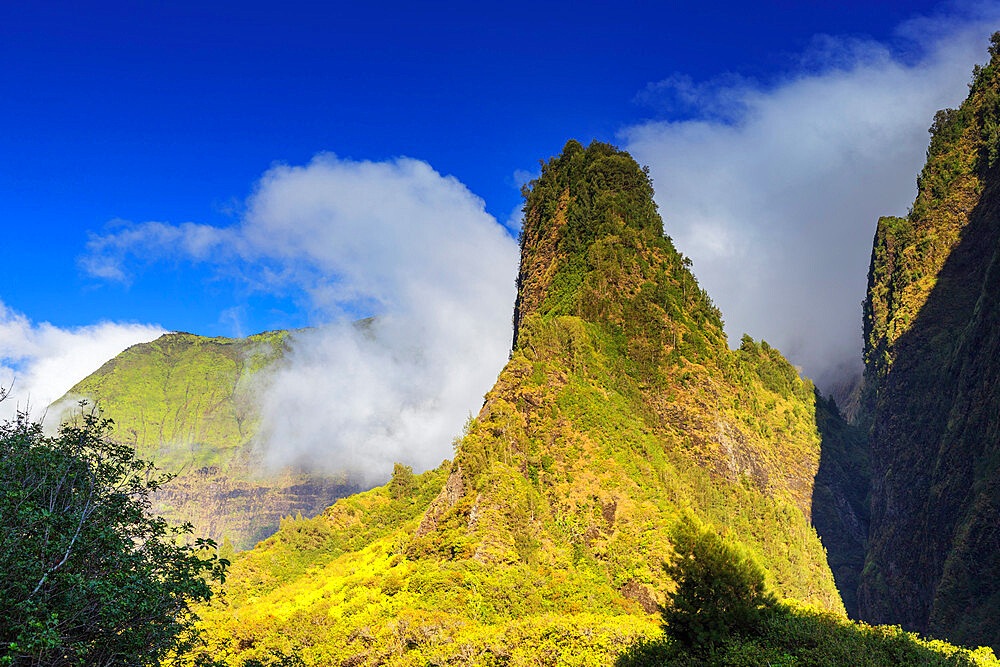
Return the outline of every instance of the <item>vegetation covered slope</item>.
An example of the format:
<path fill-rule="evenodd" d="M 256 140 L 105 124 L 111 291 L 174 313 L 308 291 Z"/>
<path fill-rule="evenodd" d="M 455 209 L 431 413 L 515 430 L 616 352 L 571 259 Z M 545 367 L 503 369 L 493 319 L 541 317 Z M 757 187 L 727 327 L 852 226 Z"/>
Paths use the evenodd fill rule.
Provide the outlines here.
<path fill-rule="evenodd" d="M 280 517 L 298 512 L 313 516 L 338 498 L 358 490 L 340 478 L 285 470 L 271 471 L 262 466 L 254 453 L 253 440 L 258 428 L 257 395 L 266 388 L 267 370 L 280 360 L 288 343 L 289 331 L 267 332 L 243 339 L 201 337 L 186 333 L 168 333 L 149 343 L 132 346 L 75 386 L 49 410 L 59 413 L 74 409 L 76 400 L 86 399 L 114 421 L 114 437 L 135 447 L 138 456 L 179 477 L 155 494 L 153 510 L 175 522 L 192 522 L 199 533 L 221 541 L 228 537 L 237 548 L 248 547 L 276 530 Z"/>
<path fill-rule="evenodd" d="M 605 144 L 569 142 L 526 190 L 513 353 L 478 415 L 456 441 L 454 460 L 416 478 L 399 465 L 389 485 L 340 501 L 318 518 L 286 521 L 277 535 L 237 558 L 225 587 L 226 600 L 202 612 L 212 655 L 232 662 L 298 648 L 306 664 L 606 664 L 637 639 L 658 635 L 657 607 L 670 583 L 661 565 L 670 553 L 669 534 L 680 517 L 688 512 L 740 544 L 761 564 L 769 588 L 842 615 L 843 607 L 818 537 L 808 522 L 820 452 L 814 389 L 773 348 L 746 337 L 737 351 L 728 349 L 719 314 L 663 231 L 648 176 L 629 155 Z"/>
<path fill-rule="evenodd" d="M 862 617 L 878 622 L 891 622 L 965 643 L 1000 644 L 1000 432 L 1000 314 L 997 297 L 1000 292 L 1000 160 L 1000 36 L 994 34 L 990 64 L 975 71 L 968 98 L 959 109 L 940 111 L 934 121 L 926 165 L 918 178 L 918 194 L 909 216 L 881 218 L 875 237 L 864 313 L 867 421 L 870 425 L 872 478 L 870 546 L 859 592 Z"/>
<path fill-rule="evenodd" d="M 675 556 L 666 569 L 676 584 L 663 609 L 663 638 L 635 644 L 615 662 L 616 667 L 747 666 L 775 665 L 821 667 L 872 667 L 986 665 L 999 665 L 991 648 L 965 649 L 936 640 L 924 640 L 895 626 L 873 626 L 849 621 L 841 615 L 813 608 L 791 600 L 777 601 L 767 589 L 761 569 L 740 546 L 705 527 L 688 514 L 678 524 L 673 538 Z"/>

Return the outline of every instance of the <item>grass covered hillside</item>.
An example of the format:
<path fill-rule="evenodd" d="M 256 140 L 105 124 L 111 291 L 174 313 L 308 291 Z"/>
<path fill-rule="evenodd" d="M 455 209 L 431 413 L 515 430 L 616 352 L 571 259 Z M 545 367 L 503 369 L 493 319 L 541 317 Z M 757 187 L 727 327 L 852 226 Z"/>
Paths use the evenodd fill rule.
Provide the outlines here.
<path fill-rule="evenodd" d="M 308 665 L 444 664 L 607 665 L 637 641 L 660 636 L 658 609 L 673 583 L 661 565 L 672 556 L 671 537 L 682 517 L 693 517 L 715 534 L 738 545 L 759 566 L 768 589 L 842 618 L 844 608 L 819 539 L 810 522 L 820 448 L 815 391 L 777 351 L 746 336 L 737 350 L 728 348 L 719 313 L 690 272 L 690 264 L 664 235 L 648 176 L 628 154 L 596 141 L 587 148 L 572 140 L 526 189 L 513 352 L 481 410 L 455 442 L 454 459 L 418 477 L 399 465 L 388 485 L 339 501 L 317 518 L 285 521 L 277 534 L 235 560 L 221 600 L 201 612 L 211 655 L 230 664 L 296 651 Z"/>
<path fill-rule="evenodd" d="M 268 369 L 280 361 L 288 343 L 290 331 L 267 332 L 243 339 L 201 337 L 186 333 L 168 333 L 149 343 L 132 346 L 79 383 L 49 409 L 58 413 L 75 409 L 78 400 L 85 399 L 114 421 L 114 437 L 134 446 L 140 457 L 180 476 L 155 494 L 153 510 L 176 522 L 191 521 L 199 533 L 221 541 L 227 537 L 238 548 L 248 547 L 275 531 L 281 516 L 297 513 L 316 514 L 336 499 L 357 490 L 337 478 L 286 471 L 267 472 L 254 455 L 253 439 L 258 427 L 256 394 L 265 390 Z"/>
<path fill-rule="evenodd" d="M 935 117 L 927 160 L 918 180 L 919 192 L 908 216 L 881 218 L 875 237 L 865 307 L 866 409 L 871 430 L 871 526 L 869 550 L 859 592 L 863 616 L 876 622 L 890 622 L 967 643 L 1000 644 L 1000 433 L 1000 311 L 997 306 L 1000 280 L 1000 33 L 993 35 L 989 64 L 975 69 L 967 100 L 957 109 L 943 110 Z"/>

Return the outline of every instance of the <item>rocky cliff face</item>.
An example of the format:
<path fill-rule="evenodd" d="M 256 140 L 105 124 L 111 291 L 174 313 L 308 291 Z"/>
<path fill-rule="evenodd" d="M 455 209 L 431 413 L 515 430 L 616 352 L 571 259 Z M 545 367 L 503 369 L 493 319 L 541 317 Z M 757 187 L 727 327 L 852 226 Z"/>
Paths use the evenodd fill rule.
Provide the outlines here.
<path fill-rule="evenodd" d="M 208 338 L 185 333 L 169 333 L 150 343 L 132 346 L 79 383 L 49 409 L 60 414 L 76 409 L 75 402 L 84 398 L 116 422 L 113 436 L 134 445 L 140 457 L 154 461 L 162 470 L 179 476 L 155 495 L 153 511 L 175 522 L 191 521 L 197 533 L 220 541 L 227 536 L 237 548 L 247 548 L 276 530 L 281 517 L 299 512 L 310 516 L 320 512 L 336 499 L 360 490 L 342 477 L 289 470 L 271 470 L 263 466 L 253 444 L 258 425 L 257 394 L 266 390 L 268 371 L 282 359 L 290 332 L 280 331 L 261 334 L 244 339 Z"/>
<path fill-rule="evenodd" d="M 862 426 L 848 422 L 841 414 L 838 404 L 832 397 L 828 399 L 816 398 L 816 423 L 822 440 L 820 461 L 813 489 L 812 521 L 827 551 L 827 558 L 848 614 L 853 618 L 858 618 L 858 605 L 857 592 L 867 549 L 869 525 L 868 495 L 870 486 L 870 470 L 869 451 L 866 433 Z"/>
<path fill-rule="evenodd" d="M 671 527 L 687 511 L 746 546 L 764 566 L 775 592 L 843 611 L 823 547 L 810 523 L 820 451 L 814 390 L 775 349 L 746 337 L 737 351 L 729 350 L 718 313 L 663 230 L 648 177 L 629 155 L 605 144 L 569 142 L 525 191 L 525 220 L 515 313 L 516 339 L 510 360 L 457 445 L 454 460 L 414 482 L 423 491 L 406 505 L 390 490 L 412 484 L 404 481 L 338 503 L 311 523 L 286 526 L 273 538 L 237 561 L 228 583 L 230 607 L 205 612 L 210 633 L 226 646 L 257 646 L 267 636 L 283 636 L 308 649 L 303 657 L 310 663 L 421 661 L 490 664 L 569 650 L 581 664 L 603 664 L 635 638 L 657 632 L 657 607 L 669 585 L 661 563 L 669 556 Z M 379 536 L 345 548 L 347 517 L 356 523 L 349 533 Z M 317 535 L 307 553 L 291 547 L 305 535 Z M 233 660 L 254 655 L 250 649 L 233 652 Z M 298 561 L 297 570 L 273 564 Z M 354 506 L 374 507 L 359 515 Z"/>
<path fill-rule="evenodd" d="M 284 470 L 255 475 L 253 480 L 240 479 L 240 471 L 225 472 L 214 465 L 185 471 L 154 494 L 152 511 L 175 522 L 191 522 L 197 535 L 214 537 L 220 543 L 227 537 L 236 549 L 249 548 L 277 531 L 281 518 L 296 515 L 315 516 L 336 500 L 359 491 L 359 486 L 339 477 Z"/>
<path fill-rule="evenodd" d="M 934 122 L 927 162 L 918 181 L 918 195 L 909 216 L 881 218 L 875 237 L 865 309 L 866 393 L 861 407 L 870 431 L 872 476 L 870 545 L 859 591 L 862 616 L 872 621 L 896 623 L 964 643 L 1000 643 L 1000 356 L 1000 268 L 997 264 L 1000 244 L 1000 37 L 996 35 L 991 48 L 991 63 L 976 69 L 968 98 L 959 109 L 939 112 Z"/>

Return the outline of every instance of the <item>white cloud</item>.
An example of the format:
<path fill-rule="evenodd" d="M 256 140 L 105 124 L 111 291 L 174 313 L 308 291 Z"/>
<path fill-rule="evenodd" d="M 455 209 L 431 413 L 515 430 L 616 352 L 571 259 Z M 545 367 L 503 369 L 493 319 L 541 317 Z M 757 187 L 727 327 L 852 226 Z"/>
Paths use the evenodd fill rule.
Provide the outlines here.
<path fill-rule="evenodd" d="M 98 278 L 128 283 L 132 279 L 125 267 L 126 258 L 144 257 L 148 260 L 161 256 L 165 250 L 170 249 L 186 258 L 202 261 L 208 259 L 212 253 L 226 247 L 232 240 L 225 230 L 205 225 L 200 225 L 188 222 L 176 226 L 160 222 L 147 222 L 137 226 L 123 220 L 113 220 L 107 228 L 111 233 L 103 235 L 91 234 L 87 245 L 88 253 L 80 258 L 80 265 L 89 274 Z"/>
<path fill-rule="evenodd" d="M 405 158 L 382 162 L 358 162 L 323 154 L 305 166 L 277 166 L 263 175 L 248 203 L 240 223 L 224 229 L 188 223 L 176 226 L 157 222 L 121 225 L 107 234 L 93 237 L 81 264 L 95 275 L 128 280 L 130 268 L 139 260 L 184 258 L 213 264 L 219 271 L 237 276 L 261 290 L 301 289 L 325 325 L 298 336 L 287 366 L 272 377 L 262 405 L 263 430 L 272 463 L 305 463 L 332 469 L 349 469 L 378 478 L 387 475 L 395 459 L 424 470 L 451 455 L 451 443 L 470 411 L 476 411 L 507 357 L 512 335 L 511 318 L 518 251 L 515 241 L 485 209 L 484 203 L 456 179 L 436 173 L 426 162 Z M 373 326 L 358 328 L 343 321 L 365 313 L 379 316 Z"/>
<path fill-rule="evenodd" d="M 48 405 L 63 395 L 75 384 L 131 345 L 152 340 L 165 333 L 160 327 L 153 325 L 107 322 L 72 328 L 59 328 L 47 322 L 35 323 L 0 302 L 0 387 L 11 388 L 11 396 L 0 404 L 0 418 L 11 418 L 18 409 L 30 408 L 33 416 L 38 418 Z"/>
<path fill-rule="evenodd" d="M 696 274 L 723 312 L 731 340 L 745 332 L 768 339 L 823 384 L 830 381 L 845 365 L 856 368 L 860 363 L 860 303 L 864 296 L 871 241 L 879 215 L 905 215 L 915 195 L 915 178 L 924 161 L 929 126 L 937 109 L 962 103 L 973 64 L 984 61 L 989 34 L 999 26 L 997 9 L 981 5 L 974 13 L 914 20 L 900 27 L 892 47 L 859 39 L 816 38 L 814 48 L 801 58 L 801 69 L 769 87 L 731 76 L 700 85 L 679 74 L 649 86 L 641 95 L 644 102 L 666 94 L 668 108 L 694 109 L 697 115 L 681 122 L 646 122 L 622 130 L 625 146 L 642 164 L 649 164 L 666 230 L 693 260 Z"/>

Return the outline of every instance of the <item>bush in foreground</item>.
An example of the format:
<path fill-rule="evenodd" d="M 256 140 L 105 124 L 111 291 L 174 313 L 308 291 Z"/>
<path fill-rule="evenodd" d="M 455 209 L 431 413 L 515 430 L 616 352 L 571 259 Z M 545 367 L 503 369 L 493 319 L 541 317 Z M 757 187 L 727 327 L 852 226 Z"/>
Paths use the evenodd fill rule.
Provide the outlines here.
<path fill-rule="evenodd" d="M 45 436 L 40 425 L 22 415 L 0 426 L 0 610 L 0 665 L 157 665 L 168 653 L 181 653 L 196 640 L 190 603 L 207 600 L 212 596 L 211 581 L 223 579 L 228 562 L 214 555 L 214 543 L 208 540 L 185 540 L 192 526 L 171 527 L 161 518 L 149 516 L 149 495 L 170 477 L 156 474 L 152 464 L 138 459 L 130 446 L 114 443 L 107 436 L 111 423 L 91 413 L 63 425 L 55 437 Z"/>
<path fill-rule="evenodd" d="M 663 611 L 663 638 L 633 646 L 616 661 L 616 667 L 691 666 L 697 665 L 747 667 L 762 665 L 834 667 L 849 665 L 878 667 L 957 665 L 995 666 L 1000 664 L 990 648 L 971 650 L 934 640 L 926 640 L 893 626 L 872 626 L 790 600 L 778 603 L 765 589 L 763 572 L 743 550 L 689 517 L 682 520 L 674 534 L 675 559 L 665 567 L 677 585 Z"/>

